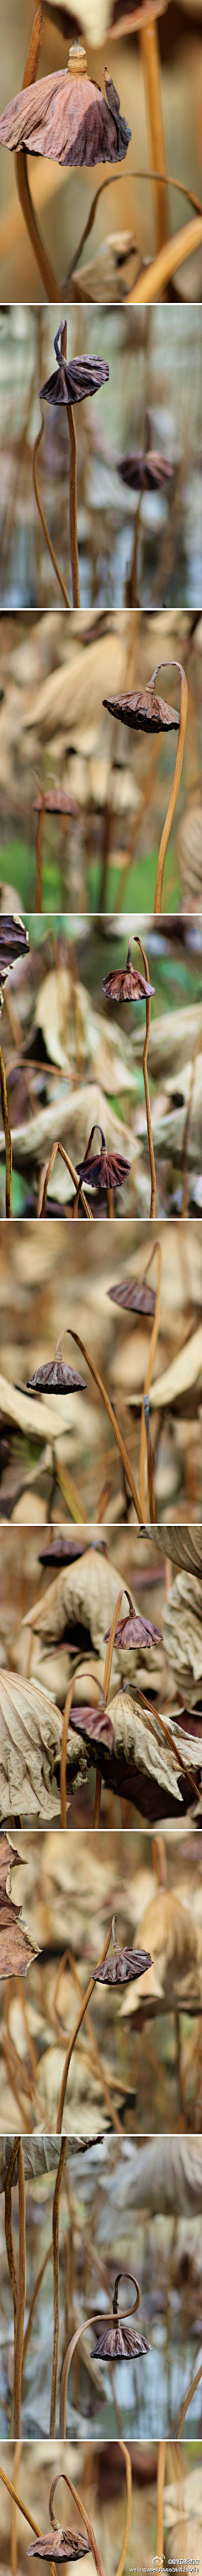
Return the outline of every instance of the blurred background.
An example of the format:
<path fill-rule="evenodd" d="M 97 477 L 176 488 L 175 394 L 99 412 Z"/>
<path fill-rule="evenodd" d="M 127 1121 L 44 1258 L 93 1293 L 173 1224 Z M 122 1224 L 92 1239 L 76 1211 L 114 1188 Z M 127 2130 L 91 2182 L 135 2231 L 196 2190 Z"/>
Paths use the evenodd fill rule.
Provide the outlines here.
<path fill-rule="evenodd" d="M 50 3 L 46 12 L 40 67 L 41 76 L 66 65 L 68 58 L 68 42 L 74 32 L 86 41 L 89 75 L 103 87 L 103 67 L 106 61 L 121 98 L 121 109 L 132 129 L 126 162 L 98 205 L 93 236 L 84 249 L 77 276 L 77 246 L 102 172 L 64 171 L 46 161 L 29 164 L 33 199 L 58 282 L 73 259 L 74 269 L 74 294 L 81 291 L 84 270 L 84 291 L 105 300 L 109 290 L 113 299 L 131 290 L 136 267 L 134 244 L 138 243 L 143 257 L 150 258 L 156 243 L 156 202 L 149 175 L 149 151 L 147 104 L 141 37 L 133 31 L 134 8 L 116 0 L 83 0 L 75 5 Z M 165 143 L 168 171 L 201 195 L 201 0 L 171 0 L 171 5 L 157 21 Z M 1 190 L 0 271 L 2 296 L 24 301 L 40 293 L 39 271 L 22 221 L 11 154 L 1 150 Z M 13 11 L 13 0 L 9 0 L 3 25 L 1 109 L 21 87 L 32 23 L 31 0 L 22 0 L 20 13 Z M 202 253 L 200 249 L 176 275 L 179 297 L 200 298 L 202 283 Z M 168 191 L 168 223 L 173 232 L 190 217 L 186 199 Z M 121 246 L 121 276 L 116 260 L 117 235 Z M 115 237 L 115 252 L 111 245 L 111 236 Z"/>
<path fill-rule="evenodd" d="M 121 605 L 127 599 L 145 605 L 184 604 L 192 609 L 201 607 L 202 551 L 201 468 L 202 343 L 201 308 L 192 306 L 170 312 L 157 304 L 149 309 L 108 311 L 101 303 L 94 314 L 89 305 L 75 312 L 65 301 L 68 325 L 67 356 L 99 354 L 109 366 L 109 378 L 92 398 L 86 397 L 75 410 L 78 465 L 78 529 L 81 607 Z M 12 305 L 1 313 L 0 342 L 1 469 L 3 548 L 1 556 L 1 606 L 13 608 L 56 605 L 59 601 L 59 586 L 44 537 L 33 488 L 32 462 L 34 442 L 41 425 L 40 391 L 55 365 L 53 341 L 60 322 L 60 304 L 50 307 Z M 71 601 L 71 577 L 69 557 L 69 441 L 66 414 L 44 403 L 44 434 L 38 462 L 39 486 L 48 526 Z M 148 414 L 150 446 L 174 468 L 168 493 L 158 487 L 141 497 L 136 581 L 134 589 L 134 532 L 140 493 L 125 486 L 117 471 L 120 458 L 132 450 L 145 451 Z"/>
<path fill-rule="evenodd" d="M 67 2044 L 74 2031 L 79 2008 L 103 1948 L 115 1911 L 117 1940 L 125 1946 L 151 1949 L 152 1967 L 122 1986 L 95 1982 L 90 2001 L 88 2021 L 84 2016 L 71 2057 L 61 2126 L 69 2141 L 90 2142 L 118 2129 L 118 2137 L 171 2132 L 201 2136 L 202 2074 L 201 2021 L 202 1987 L 202 1836 L 185 1825 L 157 1832 L 116 1829 L 67 1835 L 57 1830 L 15 1832 L 15 1872 L 11 1891 L 36 1952 L 26 1978 L 0 1980 L 1 2110 L 2 2134 L 15 2134 L 17 2100 L 18 2134 L 56 2133 L 60 2090 L 66 2061 Z"/>
<path fill-rule="evenodd" d="M 41 901 L 48 912 L 61 911 L 65 902 L 73 913 L 115 911 L 153 908 L 158 847 L 173 776 L 176 737 L 171 733 L 151 737 L 128 729 L 103 710 L 103 697 L 146 685 L 158 663 L 174 665 L 175 657 L 185 663 L 188 685 L 188 715 L 181 783 L 165 864 L 163 891 L 163 911 L 201 912 L 202 899 L 201 663 L 202 619 L 181 610 L 99 612 L 65 614 L 61 609 L 44 613 L 4 613 L 0 618 L 0 907 L 34 909 L 37 899 L 37 816 L 33 804 L 41 786 L 45 798 L 55 788 L 60 802 L 60 786 L 70 799 L 69 815 L 44 813 L 41 864 Z M 159 674 L 159 690 L 179 708 L 179 673 L 169 667 Z M 10 547 L 10 511 L 7 526 Z"/>
<path fill-rule="evenodd" d="M 15 2444 L 8 2448 L 4 2440 L 1 2444 L 0 2464 L 4 2473 L 18 2476 L 20 2494 L 44 2532 L 48 2526 L 48 2497 L 52 2477 L 62 2471 L 64 2458 L 70 2475 L 84 2501 L 95 2530 L 108 2576 L 114 2576 L 126 2523 L 125 2465 L 118 2443 L 67 2443 L 64 2450 L 61 2442 L 47 2444 L 39 2438 L 36 2445 L 23 2443 L 20 2464 L 17 2471 Z M 168 2567 L 171 2555 L 195 2552 L 200 2567 L 202 2518 L 201 2511 L 201 2444 L 187 2441 L 182 2445 L 169 2443 L 166 2450 L 164 2509 L 164 2559 Z M 132 2465 L 133 2491 L 131 2526 L 127 2555 L 127 2576 L 131 2568 L 147 2563 L 151 2568 L 156 2544 L 158 2459 L 160 2459 L 160 2445 L 147 2443 L 143 2446 L 133 2443 L 130 2447 Z M 14 2530 L 17 2576 L 24 2576 L 27 2568 L 28 2526 L 21 2515 L 16 2514 L 6 2489 L 0 2485 L 1 2541 L 1 2569 L 10 2569 Z M 55 2499 L 55 2510 L 64 2524 L 69 2514 L 76 2533 L 79 2517 L 64 2485 L 59 2487 Z M 94 2562 L 90 2554 L 88 2562 L 89 2576 L 93 2576 Z"/>
<path fill-rule="evenodd" d="M 112 2440 L 118 2431 L 128 2438 L 135 2430 L 142 2443 L 170 2434 L 192 2380 L 202 2359 L 202 2264 L 200 2220 L 202 2200 L 202 2150 L 200 2138 L 183 2139 L 175 2137 L 138 2140 L 104 2137 L 83 2151 L 68 2144 L 60 2201 L 60 2319 L 58 2399 L 56 2432 L 59 2428 L 59 2399 L 63 2358 L 72 2334 L 81 2327 L 81 2337 L 72 2361 L 68 2387 L 66 2424 L 70 2438 L 91 2435 Z M 26 2190 L 26 2291 L 25 2334 L 30 2320 L 23 2374 L 21 2416 L 22 2435 L 28 2440 L 49 2433 L 53 2336 L 52 2218 L 53 2198 L 60 2153 L 60 2140 L 41 2138 L 23 2141 Z M 9 2140 L 0 2142 L 0 2244 L 1 2278 L 0 2434 L 10 2433 L 13 2367 L 13 2309 L 5 2237 L 4 2154 L 8 2170 Z M 119 2293 L 119 2316 L 136 2303 L 132 2280 L 124 2278 L 125 2268 L 135 2274 L 141 2288 L 141 2304 L 134 2332 L 145 2337 L 151 2349 L 145 2354 L 116 2361 L 93 2359 L 98 2334 L 112 2310 L 115 2276 L 122 2271 Z M 192 2437 L 201 2432 L 201 2381 L 189 2405 L 185 2429 Z M 18 2185 L 12 2189 L 12 2229 L 16 2267 L 18 2258 Z M 86 2319 L 95 2312 L 95 2327 L 86 2329 Z M 62 2495 L 57 2508 L 64 2510 Z"/>

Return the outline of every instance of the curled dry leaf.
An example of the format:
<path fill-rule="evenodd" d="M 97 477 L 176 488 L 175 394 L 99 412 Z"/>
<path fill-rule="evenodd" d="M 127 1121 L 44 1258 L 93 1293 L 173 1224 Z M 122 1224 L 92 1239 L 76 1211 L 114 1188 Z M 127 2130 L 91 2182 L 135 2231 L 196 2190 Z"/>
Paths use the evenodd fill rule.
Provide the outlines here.
<path fill-rule="evenodd" d="M 193 1528 L 186 1525 L 181 1526 L 177 1525 L 173 1526 L 164 1524 L 162 1530 L 156 1526 L 152 1533 L 149 1529 L 146 1534 L 150 1542 L 162 1556 L 167 1555 L 176 1566 L 197 1574 L 202 1578 L 202 1528 L 197 1525 Z"/>
<path fill-rule="evenodd" d="M 103 1653 L 104 1628 L 107 1620 L 111 1623 L 120 1587 L 120 1576 L 116 1568 L 103 1553 L 102 1548 L 87 1545 L 84 1554 L 59 1573 L 40 1599 L 36 1600 L 25 1622 L 51 1644 L 61 1641 L 68 1626 L 68 1619 L 82 1620 L 91 1636 L 93 1648 Z M 123 1604 L 127 1608 L 126 1595 L 123 1592 Z"/>
<path fill-rule="evenodd" d="M 150 1711 L 148 1707 L 139 1709 L 127 1690 L 119 1689 L 111 1700 L 107 1710 L 113 1727 L 113 1747 L 114 1755 L 122 1759 L 131 1769 L 134 1763 L 134 1795 L 138 1801 L 138 1772 L 146 1775 L 148 1783 L 152 1779 L 161 1784 L 163 1790 L 180 1802 L 181 1796 L 176 1758 L 163 1737 L 156 1713 Z"/>
<path fill-rule="evenodd" d="M 189 1573 L 186 1565 L 178 1574 L 175 1582 L 169 1593 L 164 1618 L 164 1640 L 167 1656 L 174 1678 L 175 1687 L 187 1704 L 187 1710 L 198 1706 L 202 1710 L 202 1599 L 201 1576 Z"/>
<path fill-rule="evenodd" d="M 19 1855 L 11 1848 L 6 1833 L 0 1833 L 0 1978 L 25 1975 L 36 1954 L 23 1928 L 20 1916 L 20 1908 L 15 1905 L 10 1895 L 10 1888 L 11 1870 L 18 1863 Z"/>
<path fill-rule="evenodd" d="M 46 1823 L 59 1819 L 60 1804 L 59 1791 L 54 1774 L 55 1762 L 59 1763 L 62 1731 L 62 1721 L 60 1711 L 53 1703 L 47 1691 L 36 1681 L 23 1681 L 20 1675 L 4 1670 L 0 1674 L 0 1817 L 15 1818 L 19 1811 L 20 1821 Z"/>
<path fill-rule="evenodd" d="M 167 2006 L 200 2002 L 202 1997 L 202 1953 L 201 1934 L 188 1906 L 184 1905 L 173 1890 L 159 1888 L 146 1908 L 141 1921 L 140 1930 L 141 1941 L 147 1938 L 151 1940 L 152 1958 L 152 1975 L 150 1979 L 150 1993 L 157 2001 L 163 1996 Z M 130 2009 L 130 1998 L 125 1998 L 123 2008 L 124 2012 Z"/>

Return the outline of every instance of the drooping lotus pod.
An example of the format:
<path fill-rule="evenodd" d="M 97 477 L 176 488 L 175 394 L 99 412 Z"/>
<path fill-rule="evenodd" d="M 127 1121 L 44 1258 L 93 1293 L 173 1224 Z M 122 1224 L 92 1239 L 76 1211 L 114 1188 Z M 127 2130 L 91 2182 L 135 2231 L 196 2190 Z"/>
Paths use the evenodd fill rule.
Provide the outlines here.
<path fill-rule="evenodd" d="M 123 2277 L 132 2280 L 137 2292 L 137 2296 L 133 2306 L 132 2313 L 136 2312 L 141 2300 L 141 2293 L 136 2277 L 129 2272 L 124 2270 L 116 2278 L 112 2305 L 113 2314 L 108 2321 L 101 2323 L 101 2331 L 98 2336 L 91 2357 L 101 2360 L 106 2359 L 118 2360 L 136 2358 L 151 2348 L 148 2341 L 133 2328 L 132 2324 L 125 2322 L 130 2311 L 121 2316 L 118 2312 L 118 2300 L 119 2284 Z"/>
<path fill-rule="evenodd" d="M 119 98 L 112 79 L 105 73 L 105 97 L 98 86 L 89 78 L 84 47 L 74 44 L 70 50 L 68 68 L 39 79 L 20 91 L 3 112 L 0 122 L 0 142 L 16 152 L 24 147 L 28 152 L 55 160 L 63 166 L 94 166 L 99 163 L 113 163 L 125 158 L 132 132 L 121 114 Z"/>
<path fill-rule="evenodd" d="M 151 1954 L 139 1949 L 131 1950 L 119 1946 L 116 1940 L 115 1916 L 113 1917 L 112 1926 L 113 1950 L 113 1956 L 110 1960 L 108 1954 L 105 1961 L 91 1972 L 95 1982 L 107 1983 L 111 1986 L 131 1981 L 143 1974 L 152 1964 Z"/>
<path fill-rule="evenodd" d="M 103 701 L 103 705 L 119 720 L 134 730 L 153 733 L 168 731 L 172 729 L 179 730 L 179 714 L 174 706 L 165 701 L 157 694 L 151 685 L 142 690 L 119 694 Z"/>

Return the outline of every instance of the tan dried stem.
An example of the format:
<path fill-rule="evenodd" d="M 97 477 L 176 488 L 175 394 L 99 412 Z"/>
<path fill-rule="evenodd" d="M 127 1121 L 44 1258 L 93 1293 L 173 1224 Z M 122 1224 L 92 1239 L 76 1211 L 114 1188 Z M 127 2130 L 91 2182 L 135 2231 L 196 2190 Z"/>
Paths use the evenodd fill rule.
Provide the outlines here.
<path fill-rule="evenodd" d="M 46 293 L 49 302 L 57 297 L 57 282 L 44 246 L 42 242 L 36 216 L 31 197 L 28 176 L 26 151 L 23 146 L 15 155 L 15 167 L 17 188 L 22 213 Z M 26 62 L 22 87 L 26 88 L 35 81 L 38 69 L 40 57 L 44 22 L 44 9 L 39 0 L 39 4 L 33 24 Z"/>
<path fill-rule="evenodd" d="M 38 479 L 37 460 L 44 432 L 44 421 L 42 416 L 41 426 L 34 444 L 32 465 L 34 489 L 37 506 L 44 534 L 45 540 L 66 606 L 70 609 L 70 602 L 63 576 L 59 566 L 57 558 L 50 535 L 42 503 L 40 492 Z"/>
<path fill-rule="evenodd" d="M 146 1000 L 146 1029 L 143 1054 L 143 1071 L 148 1138 L 150 1165 L 151 1185 L 150 1218 L 154 1218 L 155 1214 L 156 1190 L 156 1178 L 151 1116 L 147 1061 L 150 1031 L 151 1013 L 151 1009 L 150 994 Z M 149 982 L 149 970 L 147 956 L 140 938 L 138 934 L 137 941 L 143 959 L 146 981 Z"/>
<path fill-rule="evenodd" d="M 103 2325 L 103 2313 L 96 2309 L 92 2314 L 88 2315 L 75 2331 L 68 2345 L 64 2358 L 61 2377 L 60 2404 L 60 2434 L 65 2440 L 67 2431 L 66 2418 L 67 2394 L 71 2361 L 75 2350 L 84 2333 L 93 2325 L 97 2327 L 99 2323 Z M 127 2317 L 136 2313 L 140 2303 L 140 2295 L 139 2284 L 135 2283 L 138 2293 L 134 2308 L 122 2313 L 122 2323 Z M 111 2315 L 107 2315 L 106 2322 L 107 2327 L 114 2325 L 114 2310 Z M 125 2545 L 128 2538 L 129 2524 L 125 2538 Z M 134 2277 L 126 2274 L 126 2278 Z M 126 2560 L 123 2559 L 123 2567 Z"/>
<path fill-rule="evenodd" d="M 141 1525 L 141 1510 L 134 1478 L 127 1452 L 125 1443 L 121 1434 L 115 1413 L 103 1381 L 90 1356 L 80 1336 L 74 1331 L 70 1336 L 80 1349 L 103 1401 L 111 1423 L 115 1438 L 122 1460 L 125 1473 L 134 1504 L 138 1520 Z"/>
<path fill-rule="evenodd" d="M 50 2417 L 50 2436 L 55 2436 L 56 2426 L 59 2352 L 59 2326 L 60 2322 L 59 2307 L 59 2231 L 60 2199 L 66 2155 L 66 2136 L 62 2141 L 54 2191 L 53 2202 L 52 2229 L 53 2259 L 54 2309 L 54 2333 Z"/>
<path fill-rule="evenodd" d="M 146 304 L 157 300 L 177 270 L 202 247 L 202 214 L 190 223 L 185 225 L 168 243 L 164 243 L 164 247 L 156 254 L 151 265 L 141 270 L 140 278 L 128 298 L 129 304 Z"/>
<path fill-rule="evenodd" d="M 47 1195 L 49 1182 L 57 1155 L 58 1153 L 64 1162 L 71 1176 L 75 1188 L 79 1193 L 87 1220 L 94 1223 L 92 1213 L 89 1209 L 85 1193 L 75 1168 L 62 1143 L 57 1139 L 52 1147 L 48 1163 L 42 1177 L 42 1188 L 40 1183 L 39 1199 L 38 1206 L 38 1215 L 41 1219 L 46 1214 L 47 1204 Z"/>
<path fill-rule="evenodd" d="M 11 2576 L 17 2576 L 18 2539 L 17 2532 L 17 2509 L 16 2502 L 13 2503 L 11 2518 Z M 18 2470 L 20 2465 L 22 2445 L 21 2437 L 16 2444 L 14 2459 L 14 2482 L 17 2486 Z"/>
<path fill-rule="evenodd" d="M 103 1703 L 107 1704 L 108 1693 L 110 1681 L 114 1640 L 115 1636 L 118 1617 L 121 1606 L 123 1586 L 119 1594 L 112 1620 L 106 1655 L 103 1686 Z M 98 1829 L 100 1821 L 101 1789 L 102 1784 L 101 1779 L 101 1773 L 96 1769 L 95 1809 L 94 1810 L 94 1829 Z"/>
<path fill-rule="evenodd" d="M 160 1242 L 157 1238 L 149 1254 L 147 1263 L 145 1267 L 145 1277 L 147 1275 L 155 1254 L 157 1255 L 157 1284 L 154 1316 L 150 1343 L 149 1356 L 144 1383 L 141 1417 L 140 1456 L 139 1474 L 140 1478 L 140 1497 L 142 1521 L 144 1521 L 145 1509 L 145 1469 L 147 1448 L 144 1403 L 145 1397 L 149 1392 L 151 1383 L 156 1352 L 159 1328 L 161 1285 L 161 1247 Z"/>
<path fill-rule="evenodd" d="M 90 2010 L 86 2009 L 86 2031 L 89 2036 L 90 2044 L 91 2062 L 94 2067 L 103 2092 L 104 2099 L 109 2116 L 111 2125 L 117 2135 L 122 2135 L 121 2124 L 113 2104 L 112 2095 L 113 2079 L 107 2080 L 103 2066 L 92 2026 Z M 67 1949 L 60 1964 L 56 1982 L 55 1995 L 55 2018 L 59 2020 L 59 2012 L 57 2008 L 58 1987 L 61 1975 L 69 1960 L 69 1965 L 77 1991 L 83 2001 L 81 1982 L 78 1970 L 71 1951 Z"/>
<path fill-rule="evenodd" d="M 161 79 L 159 37 L 156 19 L 151 16 L 151 23 L 141 28 L 141 47 L 146 103 L 149 138 L 151 174 L 153 179 L 153 194 L 155 207 L 157 250 L 161 251 L 168 239 L 168 214 L 167 179 L 161 89 Z M 155 184 L 155 169 L 163 171 L 162 185 Z"/>
<path fill-rule="evenodd" d="M 151 678 L 150 687 L 154 686 L 160 670 L 173 667 L 179 671 L 180 677 L 180 717 L 174 773 L 171 791 L 160 843 L 157 866 L 156 882 L 154 904 L 154 913 L 160 913 L 161 907 L 165 858 L 179 790 L 181 775 L 186 732 L 188 704 L 188 690 L 186 676 L 184 669 L 180 662 L 176 659 L 173 663 L 158 665 Z"/>
<path fill-rule="evenodd" d="M 20 2435 L 21 2425 L 21 2396 L 24 2332 L 25 2303 L 26 2295 L 26 2206 L 25 2183 L 24 2156 L 22 2141 L 20 2138 L 18 2145 L 18 2185 L 19 2207 L 19 2258 L 18 2291 L 15 2346 L 14 2365 L 14 2386 L 13 2427 L 14 2437 L 18 2439 Z"/>
<path fill-rule="evenodd" d="M 0 2479 L 10 2495 L 12 2500 L 17 2506 L 18 2510 L 22 2513 L 23 2517 L 28 2523 L 35 2535 L 41 2540 L 42 2534 L 38 2524 L 16 2489 L 13 2483 L 0 2465 Z M 50 2576 L 56 2576 L 55 2562 L 50 2562 Z M 105 2576 L 105 2570 L 102 2575 Z"/>
<path fill-rule="evenodd" d="M 75 2487 L 66 2470 L 64 2472 L 60 2472 L 59 2475 L 64 2475 L 66 2484 L 82 2518 L 88 2535 L 89 2542 L 98 2576 L 105 2576 L 105 2570 L 93 2529 L 86 2511 L 83 2501 Z M 49 2499 L 49 2511 L 51 2511 L 51 2503 L 57 2481 L 57 2477 L 52 2483 Z"/>
<path fill-rule="evenodd" d="M 73 2033 L 69 2042 L 67 2051 L 65 2061 L 58 2105 L 57 2126 L 57 2134 L 61 2134 L 62 2121 L 69 2067 L 79 2031 L 86 2012 L 86 2008 L 94 1991 L 95 1979 L 92 1975 L 84 1995 Z M 102 1965 L 106 1957 L 110 1945 L 111 1935 L 111 1923 L 110 1928 L 106 1937 L 105 1943 L 96 1966 Z"/>
<path fill-rule="evenodd" d="M 23 2358 L 23 2374 L 24 2370 L 31 2333 L 33 2316 L 35 2309 L 37 2299 L 48 2262 L 52 2257 L 52 2240 L 51 2240 L 45 2254 L 42 2265 L 41 2265 L 35 2282 L 31 2300 L 25 2335 L 24 2335 Z"/>
<path fill-rule="evenodd" d="M 69 440 L 69 518 L 71 570 L 72 578 L 72 600 L 73 606 L 80 607 L 79 562 L 78 555 L 77 519 L 77 447 L 74 414 L 72 405 L 66 405 Z M 65 320 L 61 330 L 61 359 L 67 357 L 67 324 Z"/>
<path fill-rule="evenodd" d="M 176 2437 L 179 2438 L 183 2431 L 185 2417 L 190 2404 L 202 2377 L 202 2362 L 201 2362 L 198 2370 L 194 2377 L 190 2381 L 188 2390 L 185 2398 L 184 2398 L 178 2421 L 175 2418 L 175 2426 L 174 2428 Z"/>
<path fill-rule="evenodd" d="M 1 1105 L 5 1142 L 6 1180 L 6 1218 L 11 1220 L 12 1214 L 12 1153 L 11 1136 L 8 1106 L 6 1078 L 4 1060 L 2 1050 L 0 1045 L 0 1087 Z"/>
<path fill-rule="evenodd" d="M 14 2359 L 15 2357 L 16 2333 L 18 2296 L 18 2285 L 13 2243 L 12 2224 L 12 2185 L 18 2151 L 19 2137 L 15 2136 L 11 2153 L 10 2162 L 6 2176 L 5 2189 L 5 2235 L 9 2270 L 12 2290 L 14 2318 Z M 13 2433 L 13 2402 L 12 2400 L 11 2431 Z"/>
<path fill-rule="evenodd" d="M 125 2461 L 126 2469 L 127 2505 L 126 2524 L 123 2544 L 116 2572 L 116 2576 L 123 2576 L 123 2572 L 125 2567 L 131 2523 L 132 2495 L 132 2473 L 131 2460 L 128 2448 L 124 2441 L 120 2439 L 119 2446 Z"/>
<path fill-rule="evenodd" d="M 166 2440 L 161 2440 L 158 2445 L 157 2480 L 157 2557 L 163 2560 L 164 2550 L 164 2491 L 165 2475 L 166 2453 Z"/>
<path fill-rule="evenodd" d="M 66 1775 L 68 1734 L 74 1686 L 74 1675 L 72 1674 L 71 1680 L 67 1691 L 63 1715 L 62 1734 L 60 1765 L 60 1821 L 61 1829 L 65 1830 L 67 1821 L 66 1806 Z"/>

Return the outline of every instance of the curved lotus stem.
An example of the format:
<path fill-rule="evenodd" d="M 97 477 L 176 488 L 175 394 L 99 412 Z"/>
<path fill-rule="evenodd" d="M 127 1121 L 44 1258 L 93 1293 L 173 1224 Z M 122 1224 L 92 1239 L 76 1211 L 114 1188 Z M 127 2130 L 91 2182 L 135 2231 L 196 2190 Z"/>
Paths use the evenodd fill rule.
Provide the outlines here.
<path fill-rule="evenodd" d="M 50 2520 L 54 2530 L 57 2526 L 53 2512 L 53 2498 L 56 2486 L 62 2476 L 74 2501 L 78 2506 L 78 2510 L 84 2523 L 98 2576 L 105 2576 L 105 2570 L 96 2539 L 83 2502 L 67 2472 L 62 2470 L 52 2482 L 49 2498 L 49 2510 Z"/>
<path fill-rule="evenodd" d="M 49 261 L 48 255 L 42 242 L 31 197 L 28 176 L 26 151 L 23 146 L 15 156 L 16 181 L 21 208 L 27 230 L 34 252 L 48 301 L 52 301 L 57 295 L 57 283 Z M 40 58 L 44 21 L 44 8 L 40 0 L 34 20 L 26 61 L 23 82 L 23 89 L 28 87 L 36 78 Z"/>
<path fill-rule="evenodd" d="M 139 1499 L 131 1466 L 126 1449 L 115 1413 L 103 1381 L 79 1334 L 71 1331 L 70 1336 L 81 1350 L 103 1401 L 113 1429 L 117 1446 L 120 1453 L 130 1491 L 135 1507 L 138 1520 L 141 1526 L 141 1513 Z"/>
<path fill-rule="evenodd" d="M 38 454 L 44 431 L 44 421 L 42 414 L 41 426 L 36 438 L 34 446 L 32 465 L 35 496 L 42 526 L 47 546 L 66 606 L 70 609 L 70 603 L 64 580 L 60 569 L 55 551 L 53 546 L 43 508 L 39 487 L 37 465 Z"/>
<path fill-rule="evenodd" d="M 116 2572 L 116 2576 L 123 2576 L 123 2572 L 125 2567 L 126 2557 L 131 2521 L 132 2491 L 132 2471 L 130 2455 L 127 2447 L 123 2440 L 120 2440 L 119 2446 L 125 2460 L 126 2468 L 127 2504 L 127 2510 L 125 2531 L 123 2544 Z"/>
<path fill-rule="evenodd" d="M 5 1144 L 6 1178 L 6 1218 L 11 1220 L 12 1214 L 12 1155 L 11 1136 L 8 1106 L 6 1077 L 3 1054 L 0 1046 L 0 1089 L 2 1116 L 4 1130 Z"/>
<path fill-rule="evenodd" d="M 168 242 L 157 253 L 152 262 L 146 269 L 142 269 L 136 285 L 132 290 L 127 300 L 129 304 L 145 304 L 155 301 L 174 275 L 176 270 L 202 246 L 202 213 L 192 222 L 187 224 Z"/>
<path fill-rule="evenodd" d="M 150 1219 L 154 1218 L 155 1214 L 156 1194 L 156 1180 L 154 1152 L 152 1130 L 150 1101 L 147 1063 L 151 1016 L 151 1009 L 150 994 L 146 999 L 146 1029 L 143 1054 L 143 1071 L 148 1139 L 150 1164 L 151 1186 Z M 137 935 L 137 942 L 143 959 L 145 976 L 147 982 L 149 985 L 149 969 L 147 956 L 139 935 Z"/>
<path fill-rule="evenodd" d="M 141 2293 L 139 2285 L 134 2275 L 124 2270 L 116 2276 L 112 2312 L 103 2317 L 103 2312 L 95 2311 L 85 2319 L 75 2331 L 68 2345 L 64 2358 L 61 2377 L 60 2406 L 60 2434 L 65 2440 L 66 2434 L 66 2413 L 67 2393 L 71 2361 L 74 2352 L 82 2336 L 92 2325 L 96 2326 L 106 2324 L 106 2328 L 113 2327 L 114 2319 L 118 2313 L 118 2287 L 122 2277 L 133 2281 L 137 2292 L 137 2298 L 129 2310 L 121 2312 L 121 2322 L 125 2323 L 130 2316 L 136 2313 L 141 2301 Z"/>
<path fill-rule="evenodd" d="M 140 1494 L 142 1521 L 144 1521 L 145 1499 L 145 1466 L 147 1445 L 145 1415 L 145 1399 L 149 1394 L 156 1351 L 158 1335 L 160 1311 L 161 1277 L 161 1247 L 160 1242 L 157 1237 L 149 1255 L 147 1264 L 145 1266 L 145 1275 L 147 1275 L 155 1253 L 157 1254 L 157 1281 L 155 1305 L 155 1311 L 152 1328 L 148 1363 L 144 1383 L 141 1418 L 140 1455 L 139 1475 L 140 1479 Z"/>
<path fill-rule="evenodd" d="M 168 239 L 168 222 L 167 179 L 164 138 L 161 91 L 159 42 L 157 25 L 151 10 L 151 23 L 141 28 L 141 49 L 145 89 L 150 151 L 150 163 L 155 203 L 156 221 L 157 247 L 159 251 L 163 248 Z M 154 173 L 157 166 L 164 174 L 161 188 L 156 186 Z"/>
<path fill-rule="evenodd" d="M 176 659 L 173 663 L 158 665 L 153 674 L 149 686 L 153 687 L 160 670 L 170 667 L 176 668 L 180 674 L 180 719 L 173 781 L 166 815 L 161 838 L 158 857 L 154 905 L 154 914 L 159 913 L 161 909 L 164 867 L 169 837 L 174 815 L 181 777 L 186 731 L 188 703 L 188 692 L 186 676 L 184 669 L 180 662 Z"/>
<path fill-rule="evenodd" d="M 89 1980 L 88 1985 L 84 1995 L 72 2036 L 68 2044 L 64 2067 L 59 2099 L 57 2119 L 57 2134 L 61 2134 L 62 2122 L 67 2080 L 70 2062 L 78 2033 L 85 2014 L 88 2003 L 94 1990 L 95 1983 L 94 1974 Z M 98 1962 L 99 1967 L 103 1964 L 107 1955 L 110 1944 L 111 1936 L 111 1923 L 104 1946 Z"/>

